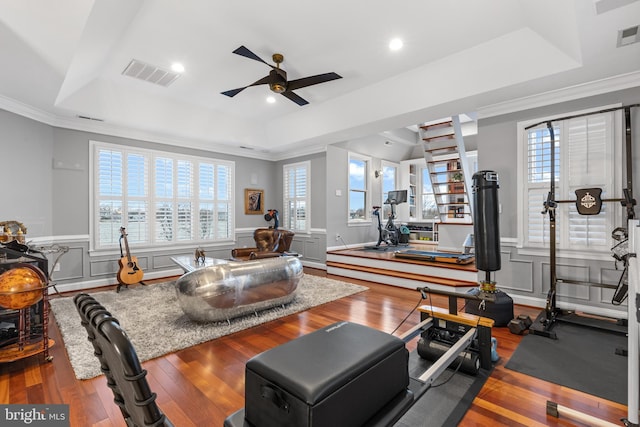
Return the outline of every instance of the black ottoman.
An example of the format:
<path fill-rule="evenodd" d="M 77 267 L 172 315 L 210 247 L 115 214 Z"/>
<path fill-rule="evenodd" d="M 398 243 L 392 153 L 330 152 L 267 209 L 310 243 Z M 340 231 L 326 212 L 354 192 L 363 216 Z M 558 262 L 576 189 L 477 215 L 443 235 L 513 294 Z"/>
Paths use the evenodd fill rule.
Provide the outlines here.
<path fill-rule="evenodd" d="M 248 361 L 246 365 L 244 422 L 256 427 L 335 427 L 360 426 L 380 416 L 379 412 L 387 405 L 392 406 L 399 401 L 410 402 L 412 398 L 407 389 L 409 383 L 408 368 L 408 352 L 403 341 L 396 337 L 368 327 L 348 322 L 339 322 L 264 352 Z M 224 425 L 232 425 L 232 415 Z"/>

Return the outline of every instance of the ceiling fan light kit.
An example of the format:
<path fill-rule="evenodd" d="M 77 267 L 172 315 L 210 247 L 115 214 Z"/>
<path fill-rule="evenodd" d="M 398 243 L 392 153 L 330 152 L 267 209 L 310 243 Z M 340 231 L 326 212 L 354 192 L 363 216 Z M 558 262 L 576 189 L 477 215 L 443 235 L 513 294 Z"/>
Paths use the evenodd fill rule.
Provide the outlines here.
<path fill-rule="evenodd" d="M 282 55 L 276 54 L 273 55 L 274 61 L 277 56 L 280 58 L 280 62 L 276 62 L 278 67 L 270 71 L 269 78 L 269 86 L 272 91 L 280 94 L 286 91 L 287 81 L 287 76 L 286 71 L 279 68 L 279 64 L 282 60 Z"/>
<path fill-rule="evenodd" d="M 342 78 L 342 77 L 333 72 L 307 77 L 290 81 L 287 80 L 287 72 L 279 67 L 284 59 L 282 54 L 276 53 L 272 55 L 272 59 L 276 66 L 269 64 L 263 60 L 244 46 L 241 46 L 232 52 L 234 53 L 263 63 L 272 68 L 268 75 L 253 83 L 247 86 L 222 92 L 220 93 L 229 97 L 233 97 L 248 87 L 268 84 L 271 91 L 282 95 L 301 106 L 308 104 L 306 100 L 293 92 L 294 90 Z"/>

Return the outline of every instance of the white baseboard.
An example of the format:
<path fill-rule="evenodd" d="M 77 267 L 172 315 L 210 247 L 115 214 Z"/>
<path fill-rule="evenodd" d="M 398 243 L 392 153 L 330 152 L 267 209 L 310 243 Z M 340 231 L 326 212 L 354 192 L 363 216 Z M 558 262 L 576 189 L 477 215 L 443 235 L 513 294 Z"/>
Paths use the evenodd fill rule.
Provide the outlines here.
<path fill-rule="evenodd" d="M 55 284 L 55 280 L 52 284 L 55 288 L 50 288 L 49 295 L 54 294 L 56 289 L 59 292 L 74 292 L 88 290 L 117 284 L 116 277 L 111 278 L 103 278 L 94 280 L 62 284 Z M 184 273 L 182 269 L 173 269 L 167 270 L 146 273 L 143 280 L 146 279 L 156 279 L 161 278 L 181 275 Z"/>
<path fill-rule="evenodd" d="M 317 262 L 301 260 L 302 265 L 305 267 L 313 268 L 316 269 L 325 270 L 327 269 L 326 264 Z"/>

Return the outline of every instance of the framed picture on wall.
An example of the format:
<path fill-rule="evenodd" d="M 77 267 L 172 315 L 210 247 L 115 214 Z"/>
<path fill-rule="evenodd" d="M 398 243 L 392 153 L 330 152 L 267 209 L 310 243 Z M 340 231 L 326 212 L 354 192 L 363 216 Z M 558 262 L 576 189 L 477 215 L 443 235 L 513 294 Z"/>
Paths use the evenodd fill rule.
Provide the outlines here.
<path fill-rule="evenodd" d="M 245 189 L 245 214 L 249 215 L 252 214 L 264 214 L 264 190 L 256 189 Z"/>

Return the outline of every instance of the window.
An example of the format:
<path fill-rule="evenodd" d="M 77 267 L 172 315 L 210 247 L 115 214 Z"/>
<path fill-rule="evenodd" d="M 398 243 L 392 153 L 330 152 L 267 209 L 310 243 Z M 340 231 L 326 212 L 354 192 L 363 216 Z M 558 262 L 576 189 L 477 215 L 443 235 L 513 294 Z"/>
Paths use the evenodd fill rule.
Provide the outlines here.
<path fill-rule="evenodd" d="M 397 183 L 397 175 L 398 165 L 390 163 L 382 162 L 382 193 L 383 213 L 383 218 L 387 218 L 391 212 L 391 205 L 384 204 L 388 197 L 388 192 L 393 191 L 399 189 Z"/>
<path fill-rule="evenodd" d="M 429 171 L 427 167 L 421 167 L 421 201 L 422 205 L 421 214 L 421 219 L 428 220 L 439 219 L 439 211 L 436 202 L 433 188 Z"/>
<path fill-rule="evenodd" d="M 310 230 L 310 184 L 309 176 L 310 172 L 310 161 L 283 166 L 283 199 L 284 211 L 281 219 L 283 228 L 290 230 L 308 233 Z"/>
<path fill-rule="evenodd" d="M 576 200 L 575 190 L 582 188 L 602 188 L 602 199 L 620 197 L 623 168 L 614 166 L 621 164 L 622 134 L 616 128 L 621 129 L 621 112 L 609 112 L 552 122 L 555 136 L 555 200 Z M 520 170 L 518 179 L 524 191 L 519 197 L 522 215 L 519 216 L 519 244 L 528 247 L 549 247 L 549 214 L 541 214 L 550 189 L 551 169 L 551 137 L 546 124 L 526 130 L 528 123 L 518 123 L 522 135 L 519 147 Z M 558 249 L 586 252 L 609 252 L 611 245 L 610 233 L 622 219 L 619 203 L 603 203 L 601 213 L 597 215 L 579 215 L 574 202 L 558 204 L 556 210 L 556 245 Z M 583 114 L 579 112 L 572 115 Z"/>
<path fill-rule="evenodd" d="M 101 249 L 118 247 L 121 227 L 125 227 L 131 245 L 153 245 L 208 242 L 230 240 L 233 236 L 233 185 L 234 163 L 179 155 L 171 153 L 131 148 L 112 144 L 92 142 L 93 166 L 93 204 L 91 208 L 94 226 L 92 235 L 93 249 Z"/>
<path fill-rule="evenodd" d="M 368 178 L 369 172 L 370 159 L 369 158 L 350 153 L 349 156 L 349 206 L 348 221 L 353 222 L 362 221 L 370 218 L 369 212 L 371 203 L 368 196 L 370 183 Z"/>

